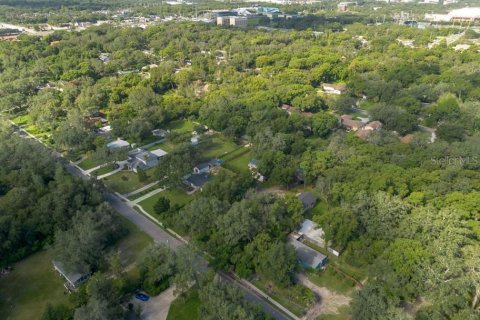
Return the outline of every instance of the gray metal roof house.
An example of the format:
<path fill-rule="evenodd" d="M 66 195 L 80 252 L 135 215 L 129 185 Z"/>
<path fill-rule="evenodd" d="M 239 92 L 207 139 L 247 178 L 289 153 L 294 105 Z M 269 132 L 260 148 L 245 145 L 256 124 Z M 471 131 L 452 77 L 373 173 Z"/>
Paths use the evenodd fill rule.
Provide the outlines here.
<path fill-rule="evenodd" d="M 67 281 L 64 285 L 67 290 L 75 290 L 82 284 L 89 280 L 91 274 L 90 272 L 86 273 L 76 272 L 68 272 L 65 268 L 62 262 L 53 260 L 53 265 L 55 270 Z"/>
<path fill-rule="evenodd" d="M 297 254 L 298 260 L 305 268 L 311 269 L 315 269 L 322 268 L 327 263 L 328 257 L 319 252 L 318 252 L 299 241 L 293 237 L 289 236 L 289 243 L 294 246 L 295 250 Z"/>

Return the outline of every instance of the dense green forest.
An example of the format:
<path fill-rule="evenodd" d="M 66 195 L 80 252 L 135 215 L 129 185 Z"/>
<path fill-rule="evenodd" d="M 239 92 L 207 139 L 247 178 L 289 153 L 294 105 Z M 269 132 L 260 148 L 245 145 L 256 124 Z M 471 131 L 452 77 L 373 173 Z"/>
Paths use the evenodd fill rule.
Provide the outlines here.
<path fill-rule="evenodd" d="M 399 26 L 366 26 L 352 23 L 344 32 L 238 30 L 193 23 L 171 23 L 145 29 L 96 27 L 80 32 L 57 32 L 43 38 L 20 36 L 18 42 L 0 42 L 0 109 L 12 117 L 25 116 L 28 125 L 45 134 L 45 142 L 73 158 L 81 154 L 106 155 L 105 142 L 95 134 L 96 125 L 84 120 L 101 112 L 107 114 L 115 136 L 138 142 L 145 141 L 152 130 L 186 118 L 200 122 L 235 142 L 249 142 L 260 173 L 268 178 L 268 187 L 296 188 L 300 168 L 305 183 L 328 209 L 312 216 L 335 246 L 345 248 L 342 254 L 351 266 L 368 269 L 368 280 L 352 301 L 352 319 L 478 319 L 480 310 L 479 236 L 480 200 L 480 57 L 477 44 L 464 51 L 455 51 L 444 42 L 429 49 L 427 45 L 436 38 L 460 31 L 447 29 L 420 30 Z M 304 218 L 298 199 L 253 191 L 257 183 L 248 175 L 219 174 L 186 206 L 162 213 L 163 221 L 190 236 L 195 244 L 212 255 L 215 268 L 234 270 L 244 278 L 259 273 L 285 288 L 294 285 L 295 253 L 284 239 Z M 98 195 L 85 184 L 75 183 L 51 163 L 46 152 L 31 144 L 21 144 L 4 132 L 0 140 L 0 201 L 1 257 L 8 257 L 7 263 L 18 260 L 55 237 L 69 237 L 67 221 L 72 221 L 79 210 L 92 217 L 82 221 L 115 227 L 108 221 L 95 221 L 95 210 L 104 210 Z M 173 135 L 166 137 L 175 147 L 156 169 L 155 176 L 172 188 L 197 159 L 185 136 Z M 384 129 L 362 139 L 340 128 L 337 115 L 361 113 L 384 124 Z M 321 89 L 324 82 L 344 83 L 348 89 L 340 96 L 326 94 Z M 414 48 L 401 45 L 397 39 L 414 39 Z M 297 110 L 290 115 L 279 108 L 286 103 Z M 430 133 L 420 130 L 421 126 L 436 130 L 436 139 L 433 143 Z M 108 64 L 98 60 L 101 53 L 112 55 Z M 464 42 L 478 36 L 474 31 L 463 34 Z M 215 300 L 214 289 L 208 286 L 204 289 Z M 409 144 L 399 141 L 410 133 Z M 232 301 L 237 293 L 225 291 Z M 38 161 L 26 161 L 31 156 Z"/>

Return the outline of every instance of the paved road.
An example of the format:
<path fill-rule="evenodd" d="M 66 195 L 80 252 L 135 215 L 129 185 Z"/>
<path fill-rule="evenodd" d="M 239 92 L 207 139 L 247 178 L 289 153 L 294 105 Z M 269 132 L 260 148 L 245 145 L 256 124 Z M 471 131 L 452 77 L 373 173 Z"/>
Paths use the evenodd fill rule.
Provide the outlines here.
<path fill-rule="evenodd" d="M 105 200 L 119 213 L 133 223 L 139 228 L 153 238 L 156 242 L 165 244 L 175 251 L 185 244 L 173 236 L 168 233 L 153 222 L 133 209 L 117 196 L 109 192 L 104 192 Z M 243 292 L 247 300 L 258 304 L 262 307 L 263 311 L 271 315 L 274 319 L 281 320 L 290 320 L 290 318 L 281 311 L 272 305 L 264 298 L 249 288 L 239 283 L 231 276 L 226 273 L 220 272 L 218 273 L 222 280 L 237 285 Z M 90 177 L 69 161 L 63 158 L 61 154 L 51 149 L 54 157 L 63 164 L 67 172 L 76 177 L 86 180 L 90 180 Z M 196 269 L 204 273 L 208 268 L 208 263 L 202 257 Z M 22 135 L 32 136 L 18 126 L 14 126 L 14 129 Z M 33 137 L 37 142 L 44 143 Z"/>

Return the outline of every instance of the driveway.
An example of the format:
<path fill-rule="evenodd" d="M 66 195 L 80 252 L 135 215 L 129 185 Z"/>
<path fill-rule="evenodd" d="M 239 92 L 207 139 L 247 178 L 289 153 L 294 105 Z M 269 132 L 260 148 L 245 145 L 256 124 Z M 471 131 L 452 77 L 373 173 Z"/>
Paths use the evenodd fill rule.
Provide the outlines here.
<path fill-rule="evenodd" d="M 163 292 L 159 295 L 151 298 L 145 302 L 140 301 L 134 298 L 132 301 L 135 306 L 140 305 L 142 310 L 141 319 L 148 320 L 166 320 L 168 315 L 169 310 L 171 303 L 177 298 L 174 294 L 174 287 L 170 287 L 170 288 Z"/>

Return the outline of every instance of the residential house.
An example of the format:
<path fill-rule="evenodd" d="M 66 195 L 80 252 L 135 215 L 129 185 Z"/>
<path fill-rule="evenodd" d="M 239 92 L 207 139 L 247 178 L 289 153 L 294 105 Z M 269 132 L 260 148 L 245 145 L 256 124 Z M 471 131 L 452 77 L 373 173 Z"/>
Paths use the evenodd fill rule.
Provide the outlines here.
<path fill-rule="evenodd" d="M 342 84 L 323 83 L 321 85 L 324 92 L 328 94 L 334 94 L 339 95 L 345 92 L 347 88 L 346 85 Z"/>
<path fill-rule="evenodd" d="M 130 147 L 130 143 L 127 141 L 123 140 L 119 138 L 116 139 L 118 140 L 115 140 L 107 144 L 107 148 L 111 149 L 115 149 L 126 148 Z"/>
<path fill-rule="evenodd" d="M 383 126 L 383 125 L 381 122 L 377 121 L 373 121 L 366 124 L 356 132 L 356 136 L 362 139 L 367 139 L 370 135 L 372 132 L 381 130 Z"/>
<path fill-rule="evenodd" d="M 289 242 L 295 249 L 298 259 L 299 263 L 305 268 L 310 269 L 318 269 L 323 267 L 327 264 L 328 257 L 321 253 L 309 247 L 296 239 L 292 236 L 289 236 Z"/>
<path fill-rule="evenodd" d="M 209 160 L 211 161 L 201 163 L 194 167 L 193 170 L 194 174 L 208 173 L 209 172 L 214 168 L 215 168 L 221 165 L 221 161 L 217 159 L 216 159 Z"/>
<path fill-rule="evenodd" d="M 158 156 L 151 152 L 140 148 L 138 148 L 128 154 L 129 159 L 128 160 L 128 169 L 136 173 L 140 170 L 144 171 L 149 169 L 155 166 L 158 162 Z"/>
<path fill-rule="evenodd" d="M 297 240 L 301 242 L 307 241 L 320 247 L 326 247 L 328 251 L 335 255 L 339 257 L 341 249 L 337 248 L 332 248 L 330 241 L 327 244 L 324 238 L 324 233 L 323 229 L 314 222 L 306 218 L 301 225 L 301 227 L 298 232 L 290 234 Z"/>
<path fill-rule="evenodd" d="M 202 190 L 203 185 L 208 182 L 209 178 L 209 177 L 208 173 L 201 173 L 199 174 L 191 174 L 186 177 L 183 182 L 187 185 L 191 187 L 195 190 L 199 190 L 198 189 Z"/>
<path fill-rule="evenodd" d="M 349 131 L 356 131 L 364 126 L 364 123 L 355 119 L 354 121 L 351 115 L 342 115 L 340 118 L 341 125 L 346 129 Z"/>
<path fill-rule="evenodd" d="M 324 247 L 325 245 L 324 237 L 324 233 L 323 229 L 319 227 L 316 223 L 311 220 L 307 219 L 305 219 L 301 225 L 301 227 L 298 233 L 300 237 L 296 239 L 300 241 L 307 240 L 321 247 Z"/>
<path fill-rule="evenodd" d="M 152 131 L 153 136 L 154 136 L 158 137 L 162 139 L 165 138 L 170 131 L 168 130 L 160 129 L 156 129 Z"/>
<path fill-rule="evenodd" d="M 54 269 L 67 281 L 64 285 L 64 286 L 68 291 L 72 291 L 77 289 L 80 285 L 86 282 L 90 277 L 91 273 L 89 272 L 70 272 L 66 270 L 62 262 L 53 260 L 55 261 L 52 261 Z"/>
<path fill-rule="evenodd" d="M 383 125 L 380 121 L 374 121 L 367 123 L 362 129 L 366 130 L 375 131 L 382 129 Z"/>
<path fill-rule="evenodd" d="M 304 212 L 309 210 L 313 208 L 317 202 L 317 197 L 310 192 L 306 192 L 302 193 L 297 194 L 297 198 L 301 201 L 303 208 Z"/>

